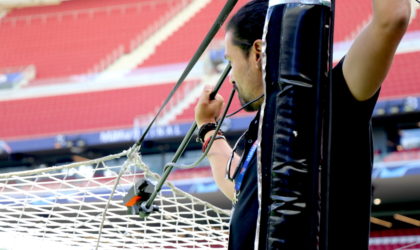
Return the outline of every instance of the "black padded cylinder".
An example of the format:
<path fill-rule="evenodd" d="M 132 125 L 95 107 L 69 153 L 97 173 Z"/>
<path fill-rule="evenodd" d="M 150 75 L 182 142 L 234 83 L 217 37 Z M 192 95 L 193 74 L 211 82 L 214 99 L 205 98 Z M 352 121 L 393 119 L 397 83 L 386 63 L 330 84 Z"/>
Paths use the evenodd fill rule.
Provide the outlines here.
<path fill-rule="evenodd" d="M 330 26 L 331 10 L 329 6 L 312 4 L 289 3 L 270 6 L 267 15 L 264 39 L 266 45 L 265 54 L 266 64 L 264 68 L 265 72 L 265 84 L 266 98 L 261 115 L 263 123 L 260 127 L 259 134 L 261 150 L 259 161 L 260 210 L 257 233 L 258 249 L 318 249 L 320 201 L 319 196 L 319 171 L 321 164 L 321 151 L 323 124 L 325 117 L 325 94 L 328 81 L 330 46 Z"/>

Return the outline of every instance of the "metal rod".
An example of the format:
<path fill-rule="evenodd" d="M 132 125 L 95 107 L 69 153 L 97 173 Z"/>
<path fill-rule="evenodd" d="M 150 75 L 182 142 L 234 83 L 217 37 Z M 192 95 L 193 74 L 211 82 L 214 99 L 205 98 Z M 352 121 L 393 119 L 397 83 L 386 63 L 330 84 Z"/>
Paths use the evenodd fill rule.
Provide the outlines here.
<path fill-rule="evenodd" d="M 215 139 L 215 137 L 211 137 L 211 138 L 205 151 L 198 160 L 197 160 L 193 163 L 188 165 L 182 164 L 178 164 L 178 165 L 174 162 L 169 163 L 164 167 L 178 167 L 184 169 L 188 168 L 192 168 L 198 165 L 207 155 Z M 233 99 L 234 94 L 236 89 L 232 88 L 231 94 L 228 101 L 225 109 L 221 119 L 219 120 L 217 125 L 215 129 L 215 135 L 219 131 L 221 126 L 223 123 L 224 119 L 225 119 L 229 108 Z"/>
<path fill-rule="evenodd" d="M 192 69 L 206 49 L 232 10 L 236 4 L 238 0 L 228 0 L 218 16 L 216 20 L 212 26 L 192 58 L 174 87 L 159 109 L 156 115 L 149 124 L 148 126 L 142 134 L 141 138 L 137 141 L 135 145 L 136 147 L 141 145 L 149 131 L 159 115 L 170 100 L 173 95 L 183 82 Z"/>
<path fill-rule="evenodd" d="M 146 208 L 149 208 L 152 204 L 157 195 L 160 191 L 164 183 L 173 169 L 174 165 L 182 155 L 190 141 L 197 127 L 196 121 L 193 123 L 180 145 L 174 155 L 170 163 L 167 163 L 164 168 L 164 171 L 157 185 L 156 186 L 154 191 L 148 199 L 146 204 Z M 228 64 L 219 79 L 215 87 L 210 95 L 210 98 L 213 99 L 219 90 L 231 69 L 231 65 Z M 217 131 L 220 127 L 222 122 L 221 121 L 216 129 Z M 227 111 L 227 107 L 224 114 L 225 117 Z M 212 145 L 210 144 L 208 148 Z M 214 140 L 214 137 L 211 142 Z M 208 150 L 205 151 L 208 152 Z"/>

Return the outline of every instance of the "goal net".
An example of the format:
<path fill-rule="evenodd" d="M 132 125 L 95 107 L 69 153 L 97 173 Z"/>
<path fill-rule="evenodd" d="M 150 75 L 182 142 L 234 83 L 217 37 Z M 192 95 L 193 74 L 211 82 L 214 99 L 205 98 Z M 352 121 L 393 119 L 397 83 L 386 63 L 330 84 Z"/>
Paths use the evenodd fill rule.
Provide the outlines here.
<path fill-rule="evenodd" d="M 142 161 L 137 149 L 133 148 L 117 154 L 93 160 L 61 166 L 28 171 L 0 174 L 0 233 L 21 234 L 48 242 L 59 243 L 63 246 L 73 246 L 79 249 L 156 249 L 227 248 L 229 212 L 214 206 L 191 195 L 166 182 L 153 204 L 159 206 L 159 211 L 152 213 L 145 218 L 128 214 L 122 198 L 139 178 L 145 178 L 153 183 L 159 180 L 160 176 L 152 172 Z M 119 160 L 122 164 L 114 164 Z"/>

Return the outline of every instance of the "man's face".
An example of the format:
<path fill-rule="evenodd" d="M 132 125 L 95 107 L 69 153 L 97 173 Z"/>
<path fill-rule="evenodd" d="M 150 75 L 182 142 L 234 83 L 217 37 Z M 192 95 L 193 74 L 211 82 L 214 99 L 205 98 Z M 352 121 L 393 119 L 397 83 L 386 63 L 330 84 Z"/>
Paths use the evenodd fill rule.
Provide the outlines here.
<path fill-rule="evenodd" d="M 264 92 L 262 79 L 261 62 L 261 53 L 253 46 L 250 51 L 248 57 L 243 50 L 232 42 L 232 31 L 227 31 L 225 38 L 225 57 L 230 62 L 232 67 L 230 75 L 230 80 L 237 91 L 241 105 L 243 105 L 261 96 Z M 248 111 L 254 111 L 258 109 L 262 102 L 262 99 L 244 109 Z"/>

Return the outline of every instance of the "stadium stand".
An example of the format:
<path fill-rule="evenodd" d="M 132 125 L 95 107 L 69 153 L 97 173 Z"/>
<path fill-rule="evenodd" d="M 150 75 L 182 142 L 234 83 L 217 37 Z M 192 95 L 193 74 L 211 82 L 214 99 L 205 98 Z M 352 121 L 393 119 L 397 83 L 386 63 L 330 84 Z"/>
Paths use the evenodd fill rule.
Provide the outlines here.
<path fill-rule="evenodd" d="M 36 73 L 35 71 L 35 67 L 32 65 L 30 65 L 26 67 L 8 68 L 4 68 L 0 69 L 0 89 L 14 89 L 22 87 L 34 78 Z"/>
<path fill-rule="evenodd" d="M 417 63 L 420 57 L 420 53 L 418 50 L 417 52 L 407 53 L 400 54 L 395 57 L 392 68 L 391 68 L 389 73 L 382 86 L 381 94 L 380 98 L 387 98 L 385 99 L 411 96 L 420 96 L 420 87 L 419 83 L 420 75 L 418 69 L 419 64 Z M 420 24 L 420 18 L 419 21 Z"/>
<path fill-rule="evenodd" d="M 411 235 L 420 235 L 420 229 L 418 228 L 412 228 L 408 229 L 391 229 L 376 231 L 372 232 L 371 235 L 373 237 L 383 237 L 392 236 Z"/>
<path fill-rule="evenodd" d="M 9 17 L 23 17 L 41 14 L 54 14 L 66 11 L 73 11 L 84 10 L 94 8 L 100 8 L 104 6 L 104 1 L 86 0 L 82 1 L 76 0 L 77 1 L 71 0 L 73 1 L 63 1 L 59 4 L 46 6 L 38 6 L 31 8 L 27 8 L 15 9 L 11 14 L 10 12 Z M 121 3 L 126 4 L 130 4 L 137 3 L 140 1 L 132 0 L 106 0 L 106 6 L 120 5 Z"/>
<path fill-rule="evenodd" d="M 180 29 L 172 35 L 164 42 L 158 46 L 154 55 L 138 66 L 141 67 L 147 67 L 165 64 L 171 64 L 189 61 L 198 47 L 199 43 L 204 37 L 207 32 L 210 28 L 213 22 L 224 5 L 224 1 L 211 1 L 207 6 L 200 11 Z M 222 29 L 216 37 L 220 39 L 223 35 Z M 237 2 L 240 4 L 239 2 L 246 2 L 243 0 Z"/>
<path fill-rule="evenodd" d="M 371 250 L 387 250 L 406 249 L 418 249 L 419 245 L 414 242 L 414 243 L 410 242 L 412 243 L 392 243 L 381 245 L 372 245 L 368 248 Z M 398 240 L 398 237 L 397 239 L 394 240 Z M 402 239 L 404 239 L 403 237 Z"/>
<path fill-rule="evenodd" d="M 417 227 L 412 229 L 393 229 L 383 230 L 371 232 L 371 240 L 369 248 L 371 250 L 385 250 L 406 249 L 419 249 L 420 245 L 419 238 L 420 240 L 420 231 Z"/>
<path fill-rule="evenodd" d="M 4 59 L 0 62 L 0 68 L 22 66 L 29 64 L 35 64 L 37 75 L 35 85 L 43 83 L 40 79 L 63 77 L 74 75 L 86 74 L 95 69 L 95 65 L 103 65 L 112 62 L 128 48 L 130 48 L 130 41 L 136 38 L 149 27 L 157 29 L 156 25 L 160 24 L 177 11 L 187 1 L 141 1 L 125 0 L 117 1 L 113 0 L 104 2 L 89 0 L 72 0 L 56 6 L 26 8 L 13 11 L 0 21 L 0 53 Z M 18 41 L 32 41 L 24 43 Z"/>
<path fill-rule="evenodd" d="M 382 161 L 385 162 L 389 162 L 408 161 L 419 160 L 420 158 L 420 148 L 414 148 L 412 149 L 407 149 L 393 152 L 384 157 Z"/>
<path fill-rule="evenodd" d="M 0 112 L 2 115 L 2 121 L 0 124 L 0 138 L 28 138 L 36 136 L 85 131 L 98 130 L 133 126 L 133 118 L 140 114 L 146 114 L 154 110 L 160 104 L 161 104 L 173 87 L 173 83 L 167 83 L 156 85 L 150 85 L 142 87 L 127 88 L 78 94 L 54 96 L 6 101 L 0 101 Z"/>
<path fill-rule="evenodd" d="M 127 47 L 134 36 L 147 27 L 152 26 L 163 14 L 173 8 L 176 1 L 168 0 L 138 2 L 133 0 L 109 0 L 105 1 L 85 0 L 71 0 L 56 6 L 37 7 L 21 9 L 10 12 L 0 23 L 0 39 L 5 46 L 0 47 L 0 52 L 5 58 L 0 64 L 0 68 L 12 65 L 21 65 L 35 62 L 38 78 L 27 87 L 32 87 L 47 82 L 57 82 L 50 78 L 85 73 L 114 49 L 123 44 Z M 224 4 L 224 1 L 212 1 L 181 28 L 159 45 L 154 55 L 138 66 L 141 68 L 184 63 L 189 60 Z M 419 94 L 420 88 L 418 84 L 419 73 L 416 69 L 419 51 L 397 55 L 391 72 L 383 86 L 381 98 L 391 98 Z M 341 41 L 353 38 L 351 34 L 359 29 L 369 18 L 370 2 L 358 0 L 357 4 L 352 3 L 351 8 L 343 2 L 337 2 L 335 41 Z M 100 118 L 78 127 L 78 122 L 71 126 L 57 127 L 48 132 L 49 125 L 36 124 L 43 121 L 31 115 L 33 127 L 44 128 L 38 130 L 33 128 L 19 135 L 17 128 L 11 129 L 15 132 L 3 132 L 5 137 L 34 136 L 47 133 L 79 131 L 113 127 L 131 126 L 134 117 L 122 119 L 114 118 L 113 123 Z M 63 100 L 69 99 L 68 103 L 73 103 L 77 99 L 85 100 L 85 96 L 100 96 L 96 93 L 86 94 L 82 93 L 57 97 L 40 98 L 40 103 L 49 103 L 52 99 Z M 94 101 L 83 101 L 72 108 L 68 113 L 79 113 L 78 119 L 84 118 L 80 115 L 94 111 L 87 111 Z M 178 116 L 175 122 L 193 121 L 193 104 Z M 161 95 L 148 101 L 149 112 L 154 110 L 166 96 Z M 29 106 L 33 113 L 41 113 L 47 106 L 40 106 L 40 112 L 31 104 L 34 99 L 14 101 Z M 10 113 L 20 113 L 17 105 L 12 105 L 8 101 L 0 103 L 3 108 L 7 106 Z M 112 91 L 102 91 L 100 95 L 109 95 L 106 99 L 115 102 L 114 107 L 120 106 Z M 410 25 L 410 30 L 416 30 L 420 21 L 417 17 Z M 109 108 L 101 109 L 106 106 L 97 106 L 95 113 L 107 113 Z M 221 91 L 227 99 L 230 91 L 229 83 Z M 70 118 L 50 114 L 51 119 L 56 121 Z M 30 39 L 31 43 L 21 44 L 16 48 L 17 40 Z M 125 102 L 132 101 L 131 106 L 137 106 L 137 99 L 129 98 Z M 136 111 L 135 116 L 145 114 L 146 108 Z M 239 108 L 236 97 L 231 111 Z M 223 39 L 223 29 L 217 34 L 216 39 Z M 15 117 L 14 121 L 20 124 L 26 124 Z M 1 34 L 9 34 L 13 31 L 17 36 L 9 36 Z M 39 35 L 48 30 L 49 36 Z M 239 0 L 238 7 L 247 1 Z M 17 49 L 20 53 L 11 53 Z M 112 108 L 118 113 L 120 109 Z M 158 84 L 160 79 L 156 78 Z"/>
<path fill-rule="evenodd" d="M 355 36 L 358 32 L 368 22 L 370 18 L 370 14 L 372 10 L 371 3 L 370 1 L 356 0 L 352 1 L 350 6 L 344 1 L 336 1 L 336 15 L 335 19 L 334 40 L 335 42 L 342 41 L 353 40 Z"/>

